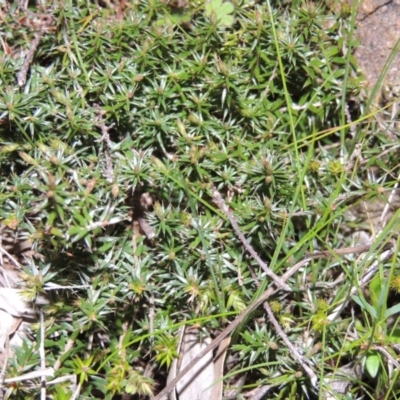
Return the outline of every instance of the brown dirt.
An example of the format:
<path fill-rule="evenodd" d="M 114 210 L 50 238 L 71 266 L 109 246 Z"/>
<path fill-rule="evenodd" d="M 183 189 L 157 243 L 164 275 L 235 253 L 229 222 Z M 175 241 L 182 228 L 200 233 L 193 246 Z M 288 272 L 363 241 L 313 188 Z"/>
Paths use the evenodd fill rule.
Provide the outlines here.
<path fill-rule="evenodd" d="M 355 52 L 355 57 L 368 82 L 369 88 L 374 86 L 393 48 L 400 37 L 400 0 L 366 0 L 359 3 L 357 17 L 357 27 L 356 34 L 360 41 L 360 45 Z M 400 86 L 400 52 L 398 52 L 389 69 L 385 82 L 394 87 Z"/>

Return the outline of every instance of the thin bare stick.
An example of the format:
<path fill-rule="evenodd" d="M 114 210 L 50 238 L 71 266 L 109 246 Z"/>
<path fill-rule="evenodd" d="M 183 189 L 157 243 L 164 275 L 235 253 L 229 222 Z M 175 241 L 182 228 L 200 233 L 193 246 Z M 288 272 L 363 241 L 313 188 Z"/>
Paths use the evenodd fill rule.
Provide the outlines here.
<path fill-rule="evenodd" d="M 400 368 L 400 365 L 398 361 L 383 347 L 378 345 L 373 346 L 373 349 L 380 351 L 396 368 Z"/>
<path fill-rule="evenodd" d="M 19 269 L 22 269 L 21 264 L 12 256 L 2 247 L 0 245 L 0 253 L 7 256 L 11 262 L 16 267 Z"/>
<path fill-rule="evenodd" d="M 60 368 L 61 364 L 61 359 L 66 353 L 72 349 L 75 344 L 75 340 L 73 339 L 69 339 L 66 344 L 63 352 L 58 358 L 55 363 L 53 369 L 54 367 L 54 371 L 56 371 Z"/>
<path fill-rule="evenodd" d="M 156 235 L 153 229 L 144 217 L 138 216 L 136 219 L 141 229 L 147 238 L 150 240 L 154 239 Z"/>
<path fill-rule="evenodd" d="M 2 248 L 3 238 L 3 232 L 6 226 L 1 224 L 0 227 L 0 248 Z M 3 266 L 3 254 L 4 253 L 0 252 L 0 265 Z"/>
<path fill-rule="evenodd" d="M 71 398 L 71 400 L 74 400 L 78 398 L 80 394 L 81 387 L 81 383 L 79 383 L 76 388 L 76 389 Z"/>
<path fill-rule="evenodd" d="M 258 387 L 249 392 L 243 394 L 243 397 L 249 397 L 249 400 L 260 400 L 275 386 L 271 385 L 263 385 L 265 386 Z"/>
<path fill-rule="evenodd" d="M 244 236 L 240 229 L 236 219 L 232 212 L 231 212 L 220 194 L 215 187 L 212 190 L 212 194 L 214 201 L 221 210 L 222 210 L 229 220 L 236 234 L 241 241 L 244 247 L 247 251 L 259 265 L 263 270 L 275 283 L 278 287 L 287 291 L 291 290 L 289 286 L 269 268 L 268 264 L 267 264 L 261 259 L 257 253 Z"/>
<path fill-rule="evenodd" d="M 41 370 L 45 370 L 46 368 L 45 351 L 44 345 L 45 337 L 45 331 L 44 322 L 43 311 L 40 307 L 39 311 L 40 319 L 40 339 L 39 354 L 40 358 Z M 46 400 L 46 375 L 43 374 L 41 377 L 41 400 Z"/>
<path fill-rule="evenodd" d="M 118 347 L 121 361 L 122 360 L 126 360 L 126 348 L 123 344 L 129 328 L 129 323 L 126 321 L 125 320 L 122 324 L 121 329 L 122 327 L 122 333 L 119 337 Z"/>
<path fill-rule="evenodd" d="M 43 370 L 36 370 L 19 376 L 6 379 L 4 381 L 5 384 L 13 384 L 11 383 L 26 381 L 38 378 L 42 376 L 48 376 L 53 377 L 54 375 L 54 369 L 50 367 Z M 30 381 L 30 385 L 32 384 Z M 36 385 L 33 387 L 37 387 Z"/>
<path fill-rule="evenodd" d="M 26 78 L 28 73 L 29 68 L 33 60 L 34 55 L 39 45 L 40 41 L 44 35 L 50 28 L 54 20 L 52 16 L 42 14 L 39 19 L 40 23 L 40 27 L 37 31 L 33 40 L 30 45 L 30 47 L 26 54 L 25 59 L 21 68 L 21 69 L 17 75 L 17 82 L 20 87 L 24 86 L 26 82 Z M 29 13 L 26 6 L 20 10 L 22 10 Z M 36 29 L 39 27 L 36 23 Z"/>
<path fill-rule="evenodd" d="M 110 183 L 114 183 L 114 173 L 111 155 L 111 151 L 112 145 L 110 138 L 109 131 L 115 126 L 115 122 L 107 127 L 105 123 L 103 118 L 105 113 L 97 103 L 94 106 L 98 113 L 96 118 L 97 126 L 101 129 L 102 135 L 100 140 L 104 142 L 104 151 L 106 163 L 106 167 L 105 176 Z"/>
<path fill-rule="evenodd" d="M 314 259 L 323 258 L 328 258 L 332 257 L 357 253 L 363 253 L 368 252 L 371 247 L 371 245 L 361 245 L 359 246 L 347 247 L 333 250 L 319 251 L 312 253 L 307 253 L 306 256 L 307 257 Z"/>
<path fill-rule="evenodd" d="M 4 399 L 3 398 L 3 390 L 2 392 L 3 385 L 5 378 L 5 373 L 7 366 L 8 360 L 10 355 L 9 340 L 9 335 L 7 334 L 5 338 L 4 349 L 2 349 L 2 351 L 4 355 L 2 362 L 3 362 L 2 369 L 0 375 L 0 400 Z"/>
<path fill-rule="evenodd" d="M 26 84 L 26 79 L 28 72 L 30 66 L 33 60 L 34 55 L 41 40 L 45 32 L 45 28 L 44 27 L 38 31 L 35 36 L 35 37 L 30 46 L 30 48 L 26 55 L 25 59 L 21 68 L 21 69 L 17 75 L 17 82 L 20 87 L 21 87 Z"/>
<path fill-rule="evenodd" d="M 346 170 L 349 171 L 353 170 L 355 168 L 356 164 L 359 164 L 361 160 L 362 150 L 362 145 L 361 143 L 357 143 L 354 148 L 353 152 L 350 156 L 347 161 Z"/>
<path fill-rule="evenodd" d="M 110 137 L 108 131 L 115 125 L 114 123 L 107 127 L 103 124 L 101 126 L 102 132 L 103 134 L 101 139 L 104 141 L 104 150 L 106 162 L 106 177 L 111 184 L 114 180 L 114 175 L 112 162 L 110 148 L 111 150 L 111 142 Z"/>
<path fill-rule="evenodd" d="M 268 302 L 264 302 L 263 306 L 267 313 L 270 321 L 274 327 L 277 334 L 281 337 L 283 341 L 292 353 L 292 354 L 306 372 L 310 378 L 311 382 L 314 387 L 317 385 L 318 379 L 314 372 L 307 364 L 313 365 L 309 360 L 305 358 L 298 352 L 296 348 L 291 342 L 284 331 L 283 331 L 275 317 Z"/>
<path fill-rule="evenodd" d="M 397 180 L 396 184 L 395 184 L 393 189 L 390 194 L 389 198 L 380 217 L 379 222 L 379 228 L 381 229 L 379 233 L 378 234 L 382 231 L 386 223 L 386 218 L 391 205 L 392 205 L 395 196 L 397 191 L 399 190 L 399 183 L 400 175 L 399 173 Z"/>
<path fill-rule="evenodd" d="M 150 295 L 149 304 L 149 332 L 151 336 L 150 337 L 151 342 L 154 342 L 154 320 L 156 315 L 154 303 L 154 295 L 152 294 Z"/>
<path fill-rule="evenodd" d="M 355 138 L 356 136 L 356 124 L 353 123 L 349 108 L 348 103 L 346 103 L 344 112 L 345 110 L 346 121 L 349 127 L 350 132 L 352 137 Z"/>

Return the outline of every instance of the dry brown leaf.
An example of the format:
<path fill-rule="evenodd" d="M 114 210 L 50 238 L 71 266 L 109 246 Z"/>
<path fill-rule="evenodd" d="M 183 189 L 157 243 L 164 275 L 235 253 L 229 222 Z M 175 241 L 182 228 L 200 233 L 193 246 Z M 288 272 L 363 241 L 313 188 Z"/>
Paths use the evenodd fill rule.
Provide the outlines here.
<path fill-rule="evenodd" d="M 180 400 L 211 400 L 212 385 L 215 380 L 214 373 L 214 366 L 212 354 L 208 353 L 183 377 L 177 385 L 176 390 Z M 186 332 L 184 335 L 181 350 L 181 368 L 183 368 L 191 362 L 211 341 L 211 339 L 207 338 L 202 342 L 199 341 L 198 333 L 194 332 Z"/>
<path fill-rule="evenodd" d="M 214 364 L 211 352 L 199 361 L 197 365 L 192 369 L 183 377 L 169 396 L 162 397 L 162 400 L 175 400 L 179 397 L 179 400 L 213 400 L 212 394 L 213 390 L 213 382 L 215 381 Z M 167 381 L 167 384 L 173 380 L 178 375 L 179 371 L 191 362 L 212 340 L 208 338 L 200 342 L 198 332 L 189 332 L 183 327 L 180 332 L 180 336 L 178 348 L 178 352 L 180 356 L 179 360 L 174 360 L 171 365 Z M 225 358 L 221 352 L 221 359 Z"/>
<path fill-rule="evenodd" d="M 231 336 L 227 336 L 221 343 L 218 348 L 217 354 L 214 359 L 214 378 L 216 382 L 213 386 L 212 391 L 211 400 L 221 400 L 223 392 L 223 380 L 222 380 L 224 373 L 224 368 L 225 360 L 228 348 L 231 341 Z"/>

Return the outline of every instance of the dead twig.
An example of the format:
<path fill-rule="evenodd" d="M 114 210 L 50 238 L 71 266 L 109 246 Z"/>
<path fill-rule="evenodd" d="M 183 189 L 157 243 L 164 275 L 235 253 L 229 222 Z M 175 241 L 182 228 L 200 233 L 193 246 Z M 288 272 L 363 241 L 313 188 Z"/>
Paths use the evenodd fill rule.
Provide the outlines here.
<path fill-rule="evenodd" d="M 274 327 L 275 330 L 292 353 L 292 354 L 306 372 L 310 378 L 311 382 L 314 387 L 317 385 L 318 379 L 314 372 L 307 364 L 313 365 L 308 359 L 304 357 L 298 352 L 296 348 L 291 342 L 284 331 L 282 329 L 275 317 L 270 306 L 268 302 L 264 302 L 263 306 L 267 313 L 270 321 Z"/>
<path fill-rule="evenodd" d="M 37 31 L 28 51 L 26 54 L 25 59 L 21 68 L 17 75 L 17 82 L 20 87 L 24 86 L 26 82 L 26 78 L 28 73 L 29 68 L 33 60 L 34 55 L 44 34 L 47 32 L 53 21 L 53 17 L 46 15 L 39 15 L 38 18 L 39 22 L 36 27 L 37 30 L 39 23 L 40 25 L 39 30 Z M 25 11 L 28 9 L 24 8 L 21 8 Z"/>
<path fill-rule="evenodd" d="M 0 245 L 0 253 L 3 255 L 7 256 L 10 262 L 16 267 L 21 270 L 22 270 L 22 267 L 20 263 L 12 256 L 2 247 Z"/>
<path fill-rule="evenodd" d="M 249 397 L 249 400 L 261 400 L 273 387 L 273 385 L 263 385 L 265 386 L 258 387 L 247 393 L 243 394 L 244 397 Z"/>
<path fill-rule="evenodd" d="M 244 247 L 247 251 L 263 270 L 267 276 L 268 276 L 272 279 L 278 287 L 287 291 L 291 290 L 289 286 L 269 268 L 268 264 L 261 259 L 257 253 L 244 236 L 240 229 L 236 219 L 232 212 L 229 209 L 219 192 L 214 187 L 212 190 L 212 194 L 214 201 L 221 210 L 222 210 L 229 220 L 236 234 L 241 241 Z"/>
<path fill-rule="evenodd" d="M 40 360 L 41 370 L 45 371 L 46 367 L 45 348 L 44 346 L 45 334 L 44 319 L 43 315 L 43 311 L 40 307 L 39 313 L 40 317 L 40 341 L 39 350 Z M 41 400 L 46 400 L 46 376 L 44 373 L 41 377 Z"/>
<path fill-rule="evenodd" d="M 53 368 L 55 370 L 53 371 L 57 371 L 60 368 L 61 364 L 61 358 L 72 349 L 75 344 L 75 340 L 73 339 L 69 339 L 66 344 L 64 350 L 60 355 L 56 361 Z"/>
<path fill-rule="evenodd" d="M 399 183 L 400 175 L 399 173 L 397 180 L 397 181 L 392 190 L 388 199 L 387 203 L 386 203 L 379 220 L 378 225 L 380 229 L 380 231 L 378 234 L 382 231 L 386 223 L 386 218 L 390 208 L 392 206 L 396 193 L 399 189 Z"/>
<path fill-rule="evenodd" d="M 112 161 L 111 152 L 112 145 L 110 137 L 109 132 L 115 125 L 115 122 L 108 126 L 105 124 L 104 119 L 105 111 L 101 110 L 100 106 L 97 104 L 95 104 L 94 107 L 97 111 L 96 124 L 101 130 L 102 136 L 100 140 L 104 142 L 104 150 L 106 165 L 105 177 L 110 183 L 114 183 L 114 173 Z"/>
<path fill-rule="evenodd" d="M 369 251 L 371 247 L 371 245 L 361 245 L 363 246 L 358 246 L 348 247 L 332 250 L 323 251 L 319 251 L 312 253 L 307 253 L 306 256 L 307 257 L 314 259 L 336 257 L 338 256 L 359 253 L 364 253 Z"/>
<path fill-rule="evenodd" d="M 29 51 L 27 53 L 21 69 L 17 75 L 17 82 L 20 87 L 24 86 L 26 82 L 26 79 L 29 68 L 33 60 L 34 55 L 43 36 L 44 36 L 45 30 L 46 29 L 42 28 L 36 34 L 34 39 L 31 44 Z"/>

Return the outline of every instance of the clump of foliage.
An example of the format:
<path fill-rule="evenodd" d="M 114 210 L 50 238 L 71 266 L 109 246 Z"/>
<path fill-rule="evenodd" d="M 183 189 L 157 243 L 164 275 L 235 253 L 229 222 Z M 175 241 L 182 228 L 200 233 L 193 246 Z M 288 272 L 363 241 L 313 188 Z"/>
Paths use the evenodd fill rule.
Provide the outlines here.
<path fill-rule="evenodd" d="M 19 49 L 27 51 L 38 31 L 28 20 L 29 11 L 3 5 L 1 31 L 4 43 L 0 66 L 0 218 L 16 235 L 31 238 L 36 254 L 24 268 L 25 293 L 33 299 L 42 292 L 49 296 L 50 304 L 45 310 L 45 350 L 47 366 L 58 365 L 56 376 L 78 375 L 81 398 L 108 398 L 124 392 L 148 396 L 165 383 L 166 371 L 176 355 L 176 332 L 180 323 L 196 324 L 204 335 L 219 329 L 252 302 L 257 289 L 255 277 L 268 285 L 256 262 L 247 256 L 226 218 L 211 200 L 210 189 L 213 184 L 230 205 L 246 238 L 277 275 L 309 251 L 334 249 L 351 243 L 340 229 L 350 198 L 370 198 L 393 186 L 391 146 L 383 134 L 367 135 L 361 124 L 350 128 L 349 100 L 357 103 L 352 118 L 361 118 L 365 111 L 359 95 L 362 88 L 351 53 L 353 25 L 348 10 L 336 14 L 326 5 L 301 0 L 285 6 L 273 3 L 204 1 L 180 2 L 180 8 L 158 0 L 123 2 L 107 7 L 80 1 L 54 1 L 44 11 L 37 6 L 30 12 L 52 16 L 29 66 L 25 83 L 18 86 L 17 75 L 25 65 Z M 327 316 L 354 284 L 353 258 L 340 263 L 346 274 L 340 289 L 327 293 L 317 287 L 307 294 L 304 285 L 329 281 L 339 262 L 316 260 L 290 281 L 294 293 L 280 293 L 274 300 L 280 320 L 291 340 L 308 353 L 320 378 L 357 355 L 369 339 L 371 319 L 363 314 L 358 318 L 360 336 L 352 343 L 346 335 L 348 323 L 344 317 L 329 325 Z M 299 367 L 268 322 L 253 319 L 237 333 L 231 351 L 238 355 L 230 373 L 239 375 L 248 367 L 252 373 L 243 390 L 272 383 L 274 395 L 308 398 L 319 391 L 306 384 L 307 376 L 298 373 Z M 11 377 L 38 367 L 40 361 L 32 351 L 17 351 L 6 372 Z M 22 384 L 13 388 L 13 398 L 35 399 L 39 390 Z M 366 169 L 377 163 L 382 171 L 377 182 L 367 182 Z M 57 400 L 69 391 L 67 382 L 65 388 L 47 388 Z M 374 394 L 366 380 L 354 390 Z M 34 350 L 38 343 L 32 336 L 25 345 Z M 355 303 L 368 308 L 361 292 Z M 388 150 L 384 159 L 377 157 L 384 148 Z M 308 343 L 306 335 L 315 336 L 313 345 Z M 389 382 L 383 373 L 381 389 Z M 387 371 L 381 357 L 381 371 Z M 369 162 L 360 166 L 361 157 Z"/>

